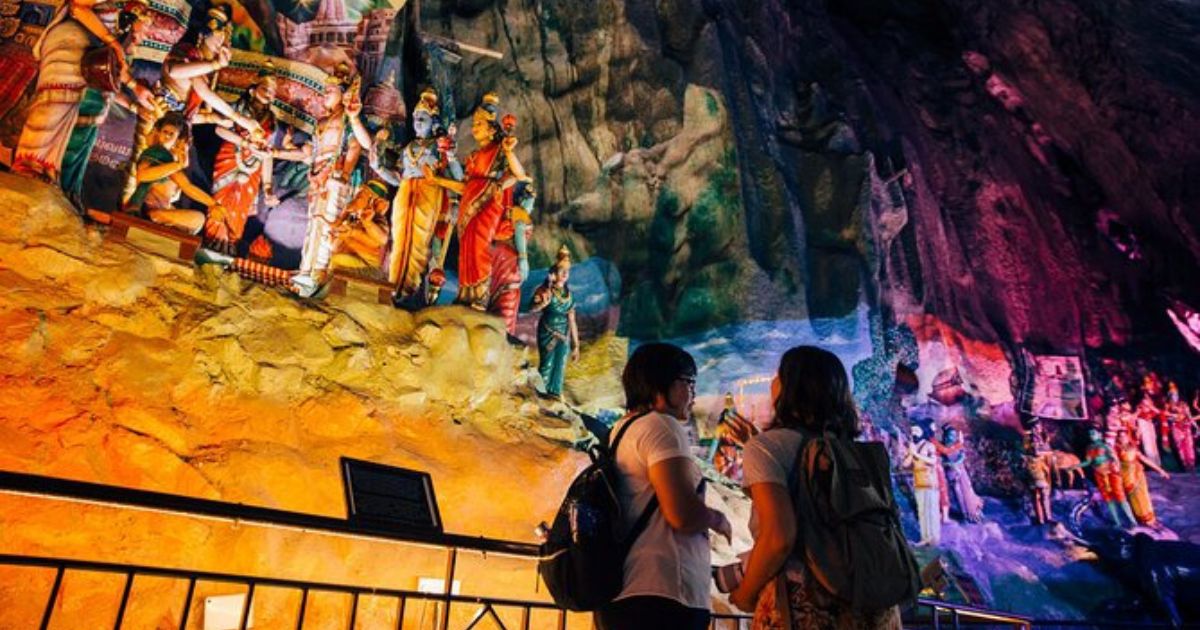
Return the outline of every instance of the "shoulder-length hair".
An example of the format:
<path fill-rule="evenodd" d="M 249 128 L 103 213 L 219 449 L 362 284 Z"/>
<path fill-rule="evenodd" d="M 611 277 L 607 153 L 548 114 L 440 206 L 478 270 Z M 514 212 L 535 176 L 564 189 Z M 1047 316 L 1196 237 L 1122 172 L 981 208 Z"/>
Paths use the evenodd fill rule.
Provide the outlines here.
<path fill-rule="evenodd" d="M 695 360 L 690 354 L 678 346 L 669 343 L 653 342 L 638 346 L 629 359 L 622 373 L 622 383 L 626 398 L 626 409 L 631 410 L 643 410 L 653 406 L 657 395 L 666 396 L 674 381 L 682 377 L 694 378 L 697 372 Z"/>
<path fill-rule="evenodd" d="M 774 407 L 776 425 L 818 432 L 831 432 L 844 437 L 856 437 L 861 431 L 860 420 L 849 386 L 849 382 L 844 366 L 838 357 L 830 352 L 814 346 L 798 346 L 790 349 L 781 358 L 777 376 L 781 385 Z"/>

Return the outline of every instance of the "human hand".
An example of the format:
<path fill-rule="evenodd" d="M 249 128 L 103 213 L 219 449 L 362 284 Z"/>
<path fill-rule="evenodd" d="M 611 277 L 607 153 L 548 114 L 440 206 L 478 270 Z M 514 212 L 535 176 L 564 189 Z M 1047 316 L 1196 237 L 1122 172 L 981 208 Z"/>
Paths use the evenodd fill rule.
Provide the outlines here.
<path fill-rule="evenodd" d="M 748 613 L 753 613 L 757 603 L 758 593 L 751 593 L 740 585 L 729 594 L 729 601 L 738 609 Z"/>
<path fill-rule="evenodd" d="M 744 445 L 750 438 L 758 433 L 757 427 L 739 415 L 730 414 L 717 426 L 716 431 L 717 437 L 727 439 L 737 444 Z"/>
<path fill-rule="evenodd" d="M 281 202 L 280 197 L 270 193 L 264 194 L 264 204 L 268 207 L 274 207 L 278 206 Z"/>
<path fill-rule="evenodd" d="M 572 348 L 571 357 L 572 362 L 578 362 L 580 358 L 580 351 L 577 345 Z"/>
<path fill-rule="evenodd" d="M 213 61 L 214 65 L 214 70 L 219 70 L 226 67 L 230 63 L 232 55 L 232 49 L 227 43 L 217 50 L 216 56 Z"/>
<path fill-rule="evenodd" d="M 424 178 L 432 179 L 436 178 L 436 175 L 432 168 L 427 164 L 422 164 L 421 167 L 422 173 Z"/>
<path fill-rule="evenodd" d="M 173 148 L 172 153 L 176 163 L 180 165 L 180 170 L 184 170 L 188 167 L 190 160 L 189 152 L 187 143 L 183 142 L 177 142 Z"/>
<path fill-rule="evenodd" d="M 139 82 L 134 82 L 130 88 L 139 106 L 147 110 L 156 111 L 162 106 L 151 90 Z"/>
<path fill-rule="evenodd" d="M 214 203 L 213 205 L 209 206 L 208 219 L 210 221 L 219 223 L 224 221 L 228 213 L 224 206 L 219 203 Z"/>
<path fill-rule="evenodd" d="M 506 151 L 512 151 L 516 146 L 518 142 L 517 138 L 513 136 L 506 136 L 502 141 L 502 148 Z"/>

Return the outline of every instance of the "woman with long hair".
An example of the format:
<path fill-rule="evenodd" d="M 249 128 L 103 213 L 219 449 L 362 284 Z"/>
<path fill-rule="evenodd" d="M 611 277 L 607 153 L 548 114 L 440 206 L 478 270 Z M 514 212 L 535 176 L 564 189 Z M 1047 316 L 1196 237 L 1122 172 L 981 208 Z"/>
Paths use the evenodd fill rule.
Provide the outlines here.
<path fill-rule="evenodd" d="M 703 476 L 692 456 L 682 423 L 689 415 L 694 398 L 697 368 L 694 359 L 683 349 L 667 343 L 646 343 L 635 349 L 622 374 L 628 413 L 614 424 L 610 437 L 620 478 L 619 498 L 625 517 L 623 527 L 628 533 L 646 510 L 651 510 L 647 526 L 635 538 L 624 563 L 624 586 L 612 603 L 596 612 L 596 625 L 602 630 L 677 630 L 704 630 L 709 622 L 710 552 L 708 530 L 731 538 L 731 524 L 722 513 L 705 506 Z"/>
<path fill-rule="evenodd" d="M 849 440 L 860 433 L 860 422 L 843 365 L 835 354 L 810 345 L 790 348 L 781 359 L 777 375 L 771 384 L 774 412 L 774 426 L 747 441 L 743 463 L 744 484 L 752 501 L 750 526 L 755 542 L 748 558 L 743 579 L 730 594 L 730 601 L 742 610 L 754 612 L 753 628 L 776 630 L 842 628 L 900 629 L 899 607 L 895 606 L 872 611 L 857 610 L 825 591 L 793 548 L 797 544 L 798 518 L 812 518 L 816 515 L 797 515 L 789 486 L 799 449 L 807 436 L 828 435 Z M 830 469 L 827 459 L 823 469 L 819 461 L 816 472 Z"/>

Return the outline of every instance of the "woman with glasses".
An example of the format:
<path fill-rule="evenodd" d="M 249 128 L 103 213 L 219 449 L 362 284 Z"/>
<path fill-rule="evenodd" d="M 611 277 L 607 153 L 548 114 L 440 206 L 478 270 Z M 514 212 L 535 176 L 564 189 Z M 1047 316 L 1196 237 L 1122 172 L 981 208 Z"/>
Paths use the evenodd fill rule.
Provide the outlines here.
<path fill-rule="evenodd" d="M 624 564 L 624 587 L 612 603 L 596 613 L 596 625 L 602 630 L 670 629 L 705 629 L 709 623 L 710 550 L 707 532 L 712 530 L 730 539 L 732 530 L 729 520 L 720 512 L 705 506 L 703 477 L 692 457 L 681 421 L 688 417 L 695 397 L 696 367 L 694 359 L 678 346 L 662 343 L 649 343 L 638 347 L 629 359 L 622 375 L 628 413 L 614 424 L 609 441 L 617 440 L 615 458 L 622 482 L 619 491 L 627 533 L 645 512 L 650 516 L 633 542 Z"/>

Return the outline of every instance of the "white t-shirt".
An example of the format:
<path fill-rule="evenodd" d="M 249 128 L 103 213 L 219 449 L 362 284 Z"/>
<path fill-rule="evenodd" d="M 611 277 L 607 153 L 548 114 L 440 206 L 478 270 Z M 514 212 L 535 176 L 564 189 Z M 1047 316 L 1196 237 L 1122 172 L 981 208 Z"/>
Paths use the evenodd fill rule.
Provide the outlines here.
<path fill-rule="evenodd" d="M 803 437 L 800 432 L 786 428 L 777 428 L 758 433 L 745 444 L 743 455 L 743 485 L 747 490 L 750 486 L 761 483 L 773 483 L 789 489 L 795 460 Z M 789 577 L 795 580 L 803 579 L 804 562 L 789 556 L 786 566 Z M 758 524 L 756 511 L 752 508 L 749 523 L 751 533 L 757 540 L 758 534 Z"/>
<path fill-rule="evenodd" d="M 635 542 L 625 562 L 625 585 L 616 599 L 638 596 L 656 596 L 671 599 L 687 607 L 707 610 L 710 604 L 711 562 L 709 541 L 706 533 L 683 534 L 671 529 L 659 507 L 651 517 L 647 526 Z M 619 496 L 625 515 L 625 531 L 631 528 L 655 494 L 648 477 L 648 470 L 653 465 L 674 458 L 687 458 L 689 462 L 689 485 L 696 487 L 703 477 L 699 467 L 691 460 L 688 441 L 682 424 L 671 415 L 652 412 L 635 420 L 623 436 L 616 454 L 616 462 L 622 478 Z M 614 425 L 610 434 L 610 441 L 629 420 L 623 419 Z"/>

